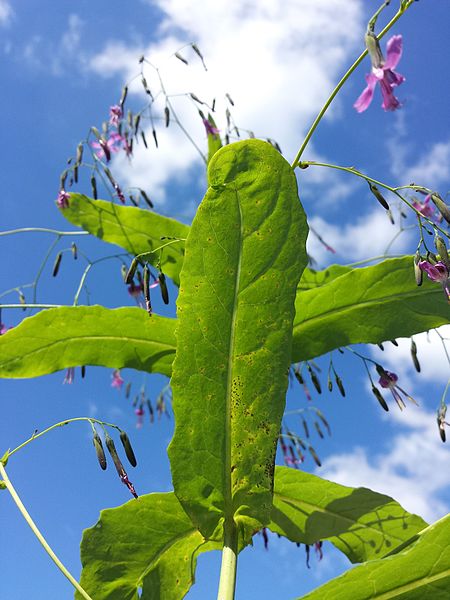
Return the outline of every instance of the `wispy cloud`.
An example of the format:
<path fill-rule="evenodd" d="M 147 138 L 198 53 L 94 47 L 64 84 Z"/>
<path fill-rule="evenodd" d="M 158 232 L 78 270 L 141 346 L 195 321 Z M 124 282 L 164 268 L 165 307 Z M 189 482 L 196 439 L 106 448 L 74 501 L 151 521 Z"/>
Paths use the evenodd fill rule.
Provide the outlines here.
<path fill-rule="evenodd" d="M 9 25 L 13 16 L 13 11 L 10 3 L 6 0 L 0 0 L 0 26 L 5 26 Z"/>
<path fill-rule="evenodd" d="M 293 158 L 309 123 L 335 84 L 337 76 L 361 44 L 363 29 L 362 3 L 358 0 L 343 3 L 338 0 L 288 0 L 281 4 L 273 0 L 250 0 L 243 4 L 219 0 L 209 3 L 190 3 L 183 0 L 159 0 L 155 3 L 165 15 L 156 36 L 158 41 L 133 47 L 116 40 L 109 40 L 102 51 L 90 59 L 88 68 L 102 77 L 119 76 L 124 80 L 131 80 L 138 71 L 137 59 L 142 53 L 159 67 L 168 93 L 174 95 L 191 91 L 210 103 L 213 97 L 217 98 L 217 118 L 219 129 L 225 126 L 223 98 L 228 91 L 235 102 L 233 113 L 236 122 L 260 136 L 275 138 L 288 158 Z M 201 159 L 181 139 L 173 126 L 165 134 L 166 153 L 153 152 L 141 158 L 142 147 L 136 148 L 135 161 L 137 166 L 131 171 L 123 160 L 119 166 L 121 180 L 132 186 L 138 177 L 158 186 L 156 200 L 163 201 L 162 191 L 164 184 L 179 172 L 181 160 L 184 174 L 189 168 L 201 166 Z M 204 148 L 205 134 L 195 106 L 181 98 L 175 104 L 183 123 Z M 188 68 L 173 57 L 173 53 L 192 40 L 197 44 L 205 56 L 208 70 L 204 71 L 194 53 L 187 48 L 180 50 L 190 61 Z M 152 70 L 145 70 L 149 85 L 159 87 Z M 131 86 L 130 93 L 137 92 L 138 86 Z M 326 174 L 317 173 L 316 179 L 321 180 Z M 336 110 L 327 118 L 336 118 Z M 183 160 L 175 155 L 184 153 Z"/>
<path fill-rule="evenodd" d="M 367 449 L 358 447 L 349 452 L 335 455 L 327 459 L 319 474 L 324 477 L 345 485 L 354 486 L 364 486 L 389 495 L 398 501 L 409 511 L 420 515 L 428 521 L 432 521 L 444 515 L 450 508 L 448 500 L 449 486 L 447 474 L 450 457 L 450 448 L 440 441 L 437 428 L 435 414 L 413 407 L 402 412 L 394 410 L 387 415 L 387 419 L 396 420 L 401 431 L 381 451 L 369 453 Z"/>

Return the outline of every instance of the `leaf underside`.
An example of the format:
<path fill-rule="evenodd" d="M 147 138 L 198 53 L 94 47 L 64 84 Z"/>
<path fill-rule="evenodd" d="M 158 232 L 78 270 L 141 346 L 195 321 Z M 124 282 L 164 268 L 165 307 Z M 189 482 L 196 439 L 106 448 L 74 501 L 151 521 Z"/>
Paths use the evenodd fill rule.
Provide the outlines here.
<path fill-rule="evenodd" d="M 225 147 L 215 154 L 209 166 L 209 189 L 197 212 L 186 243 L 178 302 L 177 353 L 173 368 L 172 385 L 176 429 L 169 451 L 175 492 L 190 516 L 205 536 L 211 535 L 221 519 L 233 517 L 247 541 L 258 527 L 269 520 L 276 444 L 284 406 L 290 360 L 295 291 L 306 260 L 305 244 L 307 229 L 305 216 L 298 199 L 296 181 L 291 168 L 278 152 L 265 142 L 250 140 Z"/>
<path fill-rule="evenodd" d="M 311 544 L 320 540 L 328 540 L 347 556 L 351 562 L 362 562 L 382 557 L 423 529 L 428 525 L 421 517 L 407 512 L 392 498 L 365 488 L 353 488 L 340 485 L 310 474 L 285 467 L 276 467 L 273 507 L 269 529 L 297 543 Z"/>
<path fill-rule="evenodd" d="M 349 571 L 302 597 L 302 600 L 440 600 L 448 600 L 450 587 L 450 515 L 447 516 L 413 537 L 404 549 L 385 558 L 368 562 Z"/>

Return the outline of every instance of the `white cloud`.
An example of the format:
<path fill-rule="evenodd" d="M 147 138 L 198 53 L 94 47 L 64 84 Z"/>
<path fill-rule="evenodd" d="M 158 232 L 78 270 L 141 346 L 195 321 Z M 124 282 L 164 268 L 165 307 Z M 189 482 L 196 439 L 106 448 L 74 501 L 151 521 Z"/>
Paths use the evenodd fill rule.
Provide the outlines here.
<path fill-rule="evenodd" d="M 339 0 L 288 0 L 281 4 L 274 0 L 251 0 L 241 3 L 219 0 L 209 3 L 193 3 L 186 0 L 160 0 L 156 3 L 166 16 L 157 34 L 159 40 L 144 47 L 131 47 L 117 41 L 109 41 L 103 50 L 89 61 L 89 69 L 102 76 L 119 76 L 124 80 L 131 80 L 138 71 L 137 58 L 143 54 L 159 66 L 169 95 L 192 91 L 210 103 L 214 94 L 217 98 L 218 126 L 224 130 L 224 105 L 219 103 L 228 91 L 235 101 L 233 115 L 238 125 L 254 131 L 256 135 L 275 138 L 288 158 L 293 158 L 311 121 L 332 89 L 339 74 L 360 46 L 363 32 L 363 13 L 361 0 L 353 0 L 343 3 Z M 180 159 L 185 173 L 189 166 L 202 164 L 195 154 L 180 145 L 180 137 L 172 127 L 163 133 L 167 140 L 166 154 L 153 153 L 151 158 L 141 158 L 142 146 L 136 150 L 136 163 L 140 165 L 141 177 L 135 170 L 120 169 L 119 177 L 131 186 L 135 177 L 148 181 L 150 170 L 157 170 L 158 185 L 162 185 L 178 172 Z M 203 147 L 205 137 L 196 110 L 184 99 L 176 104 L 183 123 Z M 204 72 L 198 59 L 189 47 L 180 51 L 190 62 L 189 68 L 173 57 L 174 51 L 194 40 L 205 56 L 209 72 Z M 155 81 L 155 73 L 146 67 L 145 71 L 151 90 L 158 90 L 160 84 Z M 175 156 L 180 152 L 187 153 L 183 160 Z M 318 179 L 325 177 L 325 172 L 316 175 Z M 337 116 L 333 110 L 327 118 Z M 135 84 L 131 92 L 139 89 Z"/>
<path fill-rule="evenodd" d="M 381 206 L 360 217 L 353 222 L 344 225 L 331 223 L 319 216 L 312 217 L 309 221 L 313 228 L 318 232 L 328 245 L 335 249 L 336 255 L 330 254 L 313 234 L 308 237 L 308 253 L 320 264 L 334 260 L 338 257 L 343 260 L 352 261 L 362 260 L 384 254 L 389 247 L 389 253 L 404 253 L 407 249 L 412 237 L 410 231 L 405 231 L 390 245 L 399 228 L 392 225 Z"/>
<path fill-rule="evenodd" d="M 450 447 L 442 443 L 439 437 L 434 413 L 429 413 L 417 408 L 408 406 L 408 410 L 401 413 L 393 410 L 388 417 L 397 420 L 407 430 L 395 436 L 383 451 L 375 454 L 359 447 L 350 452 L 333 456 L 327 459 L 319 473 L 323 477 L 348 486 L 363 486 L 391 496 L 398 501 L 409 511 L 420 515 L 429 522 L 435 520 L 447 513 L 450 508 L 441 495 L 449 492 L 448 469 L 450 458 Z"/>
<path fill-rule="evenodd" d="M 3 26 L 7 26 L 10 22 L 12 18 L 13 14 L 13 12 L 12 8 L 10 4 L 7 0 L 0 0 L 0 25 Z"/>
<path fill-rule="evenodd" d="M 444 348 L 445 343 L 450 355 L 450 325 L 444 325 L 436 331 L 424 332 L 413 336 L 417 347 L 417 352 L 422 372 L 416 376 L 417 384 L 424 380 L 437 383 L 445 386 L 450 374 L 450 366 Z M 398 347 L 385 343 L 383 353 L 377 348 L 371 346 L 373 356 L 389 369 L 396 372 L 404 380 L 416 375 L 411 358 L 411 339 L 402 338 L 397 340 Z"/>
<path fill-rule="evenodd" d="M 397 139 L 393 140 L 389 143 L 390 152 L 392 160 L 392 173 L 406 183 L 414 183 L 428 187 L 432 189 L 437 189 L 442 185 L 448 185 L 450 182 L 450 141 L 446 142 L 439 142 L 432 145 L 414 162 L 410 159 L 407 147 L 402 141 L 402 134 Z"/>

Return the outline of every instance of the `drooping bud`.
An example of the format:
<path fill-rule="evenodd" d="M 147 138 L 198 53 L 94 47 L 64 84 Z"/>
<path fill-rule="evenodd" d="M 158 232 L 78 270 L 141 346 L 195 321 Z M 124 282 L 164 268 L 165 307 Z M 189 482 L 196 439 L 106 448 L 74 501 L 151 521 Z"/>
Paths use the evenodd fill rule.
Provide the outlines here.
<path fill-rule="evenodd" d="M 227 99 L 231 105 L 232 106 L 234 106 L 234 102 L 229 93 L 226 93 L 225 95 Z"/>
<path fill-rule="evenodd" d="M 316 374 L 309 364 L 310 363 L 306 363 L 307 369 L 310 376 L 312 382 L 316 390 L 320 395 L 322 391 L 320 382 Z"/>
<path fill-rule="evenodd" d="M 309 445 L 308 449 L 316 465 L 319 467 L 321 466 L 321 462 L 313 447 Z"/>
<path fill-rule="evenodd" d="M 52 276 L 55 277 L 56 277 L 59 271 L 60 266 L 62 258 L 62 252 L 59 252 L 56 257 L 53 268 L 52 272 Z"/>
<path fill-rule="evenodd" d="M 90 179 L 91 187 L 94 200 L 95 199 L 98 197 L 97 190 L 96 180 L 94 175 L 92 175 Z"/>
<path fill-rule="evenodd" d="M 417 372 L 420 372 L 421 370 L 420 364 L 417 355 L 417 347 L 415 342 L 412 337 L 411 340 L 411 354 L 414 366 Z"/>
<path fill-rule="evenodd" d="M 450 260 L 447 249 L 446 244 L 444 240 L 441 236 L 437 235 L 436 235 L 434 240 L 435 246 L 440 257 L 441 262 L 443 262 L 447 268 L 448 269 L 450 269 Z"/>
<path fill-rule="evenodd" d="M 19 302 L 21 305 L 25 305 L 26 304 L 26 300 L 25 296 L 22 291 L 20 291 L 18 292 L 19 298 Z M 26 310 L 26 307 L 25 307 L 21 310 Z"/>
<path fill-rule="evenodd" d="M 143 288 L 144 296 L 146 303 L 146 308 L 147 312 L 151 317 L 152 313 L 152 310 L 150 294 L 150 272 L 149 268 L 147 264 L 145 264 L 143 275 Z"/>
<path fill-rule="evenodd" d="M 75 261 L 78 257 L 78 250 L 76 245 L 75 242 L 72 242 L 71 247 L 72 255 Z"/>
<path fill-rule="evenodd" d="M 329 392 L 332 392 L 333 388 L 333 384 L 331 378 L 328 376 L 327 384 Z"/>
<path fill-rule="evenodd" d="M 365 44 L 372 63 L 372 66 L 377 69 L 383 66 L 384 62 L 384 59 L 377 36 L 372 30 L 368 30 L 365 35 Z"/>
<path fill-rule="evenodd" d="M 444 201 L 440 196 L 438 193 L 435 192 L 431 194 L 431 199 L 442 216 L 450 225 L 450 208 Z"/>
<path fill-rule="evenodd" d="M 165 305 L 169 304 L 169 299 L 168 290 L 166 282 L 165 275 L 160 271 L 158 274 L 158 280 L 162 298 Z"/>
<path fill-rule="evenodd" d="M 129 481 L 128 476 L 118 456 L 115 446 L 114 442 L 110 436 L 107 433 L 105 438 L 106 442 L 106 445 L 110 455 L 113 460 L 116 470 L 122 482 L 127 486 L 129 490 L 136 499 L 138 496 L 134 488 L 133 484 Z"/>
<path fill-rule="evenodd" d="M 146 203 L 149 207 L 149 208 L 153 208 L 154 206 L 152 202 L 144 190 L 140 189 L 140 193 L 142 197 Z"/>
<path fill-rule="evenodd" d="M 79 165 L 81 164 L 83 156 L 83 144 L 81 143 L 79 143 L 77 147 L 76 163 Z"/>
<path fill-rule="evenodd" d="M 107 463 L 106 458 L 103 447 L 102 441 L 98 433 L 94 432 L 93 438 L 93 442 L 95 449 L 98 461 L 102 470 L 105 470 L 107 467 Z"/>
<path fill-rule="evenodd" d="M 445 425 L 447 424 L 445 420 L 447 408 L 447 406 L 444 402 L 439 408 L 437 414 L 437 420 L 439 431 L 439 432 L 442 442 L 446 442 L 446 438 Z"/>
<path fill-rule="evenodd" d="M 158 147 L 158 143 L 156 131 L 153 127 L 152 132 L 152 133 L 156 147 L 157 149 Z"/>
<path fill-rule="evenodd" d="M 204 102 L 199 99 L 197 95 L 193 93 L 189 93 L 189 96 L 196 102 L 202 105 L 205 104 Z"/>
<path fill-rule="evenodd" d="M 131 382 L 128 382 L 125 389 L 125 398 L 128 399 L 129 399 L 130 396 L 131 386 L 132 385 Z"/>
<path fill-rule="evenodd" d="M 324 437 L 324 435 L 322 431 L 318 422 L 316 421 L 314 421 L 314 425 L 317 432 L 320 438 L 323 439 Z"/>
<path fill-rule="evenodd" d="M 338 388 L 340 392 L 342 397 L 345 397 L 346 394 L 345 389 L 343 385 L 343 383 L 340 377 L 336 374 L 335 377 L 335 381 Z"/>
<path fill-rule="evenodd" d="M 376 388 L 373 384 L 372 388 L 372 392 L 382 407 L 385 411 L 389 411 L 389 408 L 384 398 L 378 388 Z"/>
<path fill-rule="evenodd" d="M 332 436 L 331 435 L 331 430 L 330 426 L 328 422 L 321 411 L 317 409 L 316 411 L 317 415 L 324 425 L 326 427 L 328 435 Z"/>
<path fill-rule="evenodd" d="M 127 285 L 130 285 L 132 282 L 138 266 L 138 262 L 136 258 L 135 257 L 132 261 L 130 266 L 127 272 L 124 280 Z"/>
<path fill-rule="evenodd" d="M 143 142 L 146 149 L 148 148 L 147 140 L 146 139 L 145 133 L 142 129 L 140 133 L 140 134 Z"/>
<path fill-rule="evenodd" d="M 188 62 L 182 55 L 177 52 L 175 52 L 175 57 L 179 60 L 186 65 L 188 65 Z"/>
<path fill-rule="evenodd" d="M 378 187 L 370 182 L 368 182 L 369 187 L 372 193 L 384 209 L 388 211 L 390 210 L 390 206 L 389 205 L 379 190 Z"/>
<path fill-rule="evenodd" d="M 139 129 L 139 127 L 141 116 L 139 113 L 138 115 L 136 115 L 134 122 L 134 133 L 136 136 Z"/>
<path fill-rule="evenodd" d="M 302 419 L 302 423 L 304 431 L 306 438 L 309 438 L 309 429 L 306 421 L 303 417 Z"/>
<path fill-rule="evenodd" d="M 204 58 L 198 47 L 195 43 L 192 43 L 191 46 L 194 51 L 199 57 L 202 63 L 204 69 L 207 71 L 207 68 L 205 63 Z"/>
<path fill-rule="evenodd" d="M 398 342 L 394 339 L 389 341 L 395 346 L 398 347 Z"/>
<path fill-rule="evenodd" d="M 165 106 L 164 110 L 165 120 L 165 126 L 168 127 L 170 122 L 170 111 L 168 106 Z"/>
<path fill-rule="evenodd" d="M 101 135 L 97 128 L 94 126 L 92 126 L 91 129 L 92 132 L 97 139 L 98 140 L 102 139 L 101 138 Z"/>
<path fill-rule="evenodd" d="M 423 281 L 423 272 L 421 268 L 419 266 L 420 261 L 421 262 L 422 258 L 419 252 L 417 251 L 414 257 L 414 267 L 415 279 L 417 286 L 421 286 Z"/>
<path fill-rule="evenodd" d="M 81 378 L 84 379 L 86 374 L 86 367 L 87 366 L 83 365 L 81 367 Z"/>
<path fill-rule="evenodd" d="M 294 369 L 294 374 L 296 378 L 300 385 L 302 385 L 304 384 L 304 380 L 300 372 L 296 369 Z"/>
<path fill-rule="evenodd" d="M 122 93 L 121 98 L 119 104 L 121 109 L 123 110 L 123 107 L 127 97 L 128 91 L 128 87 L 126 86 L 124 86 L 122 90 Z"/>
<path fill-rule="evenodd" d="M 129 462 L 133 467 L 137 467 L 137 460 L 136 460 L 134 452 L 127 434 L 123 431 L 121 431 L 120 435 L 120 439 L 125 451 L 125 453 Z"/>

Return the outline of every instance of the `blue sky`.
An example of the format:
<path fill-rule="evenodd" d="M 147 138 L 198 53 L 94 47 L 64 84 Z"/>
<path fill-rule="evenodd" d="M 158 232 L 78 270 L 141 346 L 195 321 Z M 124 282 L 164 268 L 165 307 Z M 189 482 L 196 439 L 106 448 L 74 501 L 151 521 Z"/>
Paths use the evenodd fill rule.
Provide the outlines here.
<path fill-rule="evenodd" d="M 218 127 L 224 128 L 225 91 L 236 101 L 232 113 L 238 126 L 278 141 L 287 159 L 292 160 L 310 123 L 342 73 L 362 49 L 365 22 L 378 5 L 375 1 L 302 0 L 232 3 L 221 0 L 198 4 L 179 0 L 113 2 L 0 1 L 0 46 L 2 86 L 1 230 L 30 226 L 73 230 L 54 207 L 60 172 L 91 125 L 99 127 L 119 98 L 122 85 L 139 73 L 138 57 L 143 53 L 159 67 L 169 94 L 192 92 L 203 98 L 217 97 Z M 369 392 L 361 363 L 349 355 L 333 357 L 348 392 L 345 400 L 335 393 L 313 394 L 313 403 L 325 413 L 333 432 L 331 439 L 312 440 L 324 466 L 318 470 L 309 458 L 303 468 L 348 485 L 365 485 L 389 494 L 429 520 L 450 510 L 449 451 L 439 440 L 433 416 L 450 371 L 438 336 L 417 335 L 422 372 L 418 377 L 413 370 L 407 339 L 396 348 L 388 344 L 383 355 L 371 348 L 360 349 L 398 373 L 404 386 L 421 404 L 385 414 Z M 360 66 L 332 107 L 304 157 L 356 167 L 394 186 L 414 181 L 436 189 L 444 196 L 450 188 L 449 81 L 446 66 L 449 6 L 440 0 L 418 1 L 391 32 L 404 35 L 404 53 L 398 69 L 407 78 L 396 94 L 405 105 L 396 113 L 383 113 L 378 89 L 370 110 L 358 116 L 351 106 L 363 88 L 369 61 Z M 96 463 L 88 426 L 78 424 L 57 431 L 25 448 L 9 464 L 10 477 L 55 551 L 76 576 L 79 572 L 78 546 L 83 529 L 95 523 L 102 508 L 121 505 L 130 496 L 111 468 L 103 474 Z M 63 372 L 33 380 L 2 380 L 1 453 L 54 422 L 81 415 L 113 421 L 129 432 L 139 460 L 138 468 L 129 474 L 139 493 L 170 490 L 171 480 L 165 449 L 171 437 L 173 420 L 163 416 L 159 423 L 136 429 L 134 411 L 122 393 L 111 388 L 111 371 L 88 367 L 86 380 L 63 386 Z M 321 268 L 334 260 L 346 263 L 382 254 L 399 228 L 391 226 L 364 183 L 347 175 L 311 167 L 299 174 L 299 192 L 312 224 L 337 251 L 333 257 L 313 238 L 308 248 Z M 189 223 L 204 192 L 204 169 L 196 151 L 175 128 L 158 125 L 160 149 L 137 147 L 132 165 L 123 155 L 115 158 L 112 169 L 124 187 L 138 185 L 146 189 L 160 211 Z M 260 538 L 240 556 L 237 598 L 294 598 L 349 566 L 328 544 L 323 561 L 306 570 L 303 550 L 270 536 L 270 552 L 265 552 Z M 47 600 L 73 597 L 71 588 L 41 549 L 6 493 L 0 496 L 2 589 L 5 598 Z M 2 291 L 32 282 L 54 237 L 32 232 L 0 238 Z M 37 290 L 40 302 L 71 304 L 84 266 L 65 253 L 58 278 L 51 278 L 52 259 L 44 271 Z M 134 305 L 120 279 L 120 263 L 112 260 L 93 270 L 88 282 L 92 301 L 109 306 Z M 200 600 L 215 594 L 219 555 L 202 556 L 190 599 Z M 206 137 L 192 104 L 183 95 L 173 100 L 180 118 L 201 147 Z M 143 384 L 153 401 L 166 382 L 163 377 L 124 372 L 135 394 Z M 390 252 L 411 252 L 418 241 L 411 216 Z M 196 42 L 206 57 L 207 73 L 185 48 L 189 68 L 171 55 L 189 42 Z M 91 259 L 108 255 L 115 249 L 81 237 L 77 242 Z M 308 404 L 300 387 L 293 386 L 288 395 L 289 410 Z M 25 314 L 11 309 L 2 311 L 2 322 L 15 326 Z M 130 84 L 130 106 L 139 106 L 145 101 L 136 84 Z M 174 316 L 174 301 L 167 309 L 155 300 L 155 311 Z M 51 255 L 70 246 L 71 238 L 64 238 Z M 1 298 L 3 302 L 17 302 L 17 291 Z M 289 416 L 290 428 L 300 430 L 300 422 Z M 86 176 L 77 189 L 89 194 Z M 317 362 L 326 371 L 327 357 Z"/>

